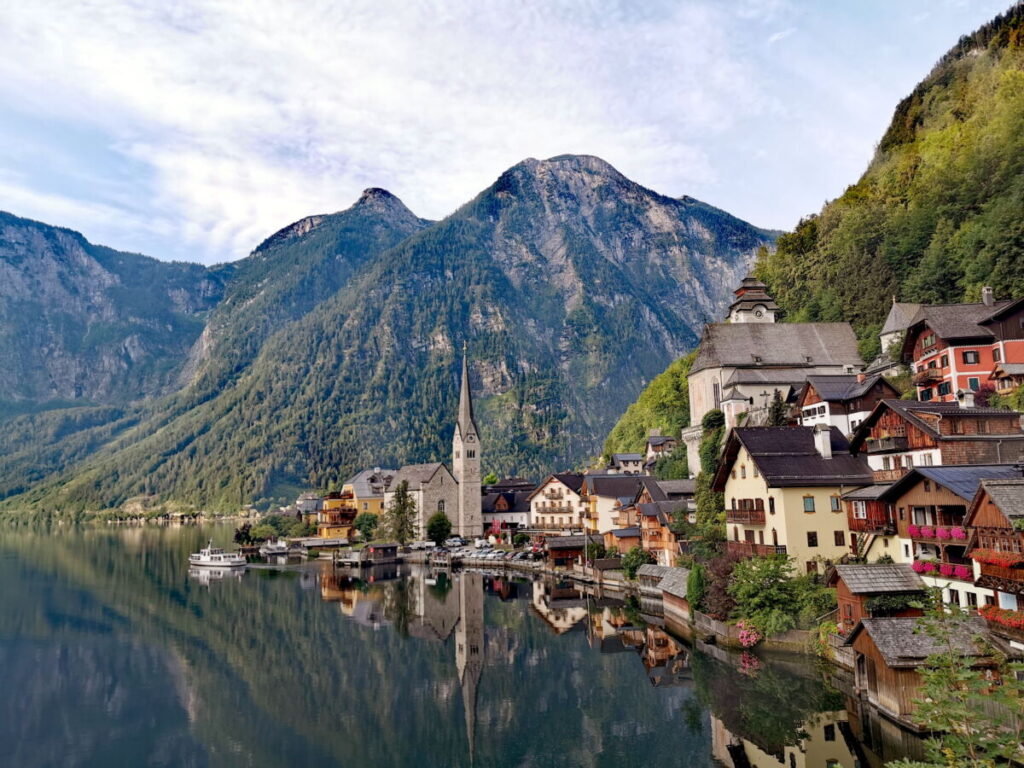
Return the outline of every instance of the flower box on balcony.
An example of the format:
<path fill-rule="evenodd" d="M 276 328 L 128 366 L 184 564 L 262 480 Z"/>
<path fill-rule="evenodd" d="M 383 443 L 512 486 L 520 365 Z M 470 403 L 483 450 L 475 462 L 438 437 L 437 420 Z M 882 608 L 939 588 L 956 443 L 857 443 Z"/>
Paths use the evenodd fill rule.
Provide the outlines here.
<path fill-rule="evenodd" d="M 987 605 L 979 608 L 979 614 L 985 618 L 990 624 L 994 624 L 1011 629 L 1024 632 L 1024 611 L 1017 611 L 1000 608 L 994 605 Z"/>
<path fill-rule="evenodd" d="M 920 527 L 915 524 L 909 524 L 908 527 L 908 533 L 910 537 L 916 537 L 920 535 Z"/>
<path fill-rule="evenodd" d="M 931 526 L 920 526 L 920 536 L 924 538 L 935 538 L 935 529 Z"/>
<path fill-rule="evenodd" d="M 950 529 L 952 539 L 957 540 L 967 540 L 967 533 L 965 529 L 959 526 L 955 526 Z"/>
<path fill-rule="evenodd" d="M 937 570 L 937 566 L 935 562 L 929 561 L 915 560 L 912 565 L 912 569 L 917 573 L 932 573 Z"/>
<path fill-rule="evenodd" d="M 970 557 L 978 562 L 1008 568 L 1012 568 L 1024 564 L 1024 553 L 1016 553 L 982 549 L 976 549 L 970 552 Z"/>

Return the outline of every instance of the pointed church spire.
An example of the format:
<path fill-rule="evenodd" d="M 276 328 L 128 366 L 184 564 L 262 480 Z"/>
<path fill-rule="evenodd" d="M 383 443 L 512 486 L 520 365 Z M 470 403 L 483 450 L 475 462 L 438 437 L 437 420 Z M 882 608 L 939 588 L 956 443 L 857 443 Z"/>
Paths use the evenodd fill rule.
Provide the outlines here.
<path fill-rule="evenodd" d="M 474 416 L 472 397 L 469 381 L 467 345 L 463 342 L 463 355 L 462 374 L 457 426 L 460 435 L 464 437 L 471 433 L 477 433 Z"/>

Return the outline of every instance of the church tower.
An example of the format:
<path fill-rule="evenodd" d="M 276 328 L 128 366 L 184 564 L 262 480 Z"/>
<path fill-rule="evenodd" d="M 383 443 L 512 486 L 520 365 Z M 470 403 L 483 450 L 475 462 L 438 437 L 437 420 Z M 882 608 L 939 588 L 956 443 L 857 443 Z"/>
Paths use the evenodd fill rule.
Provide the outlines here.
<path fill-rule="evenodd" d="M 730 307 L 728 320 L 732 323 L 774 323 L 779 307 L 767 292 L 767 286 L 752 276 L 746 276 L 734 293 L 736 298 Z"/>
<path fill-rule="evenodd" d="M 479 537 L 483 532 L 481 485 L 481 449 L 480 440 L 474 417 L 468 369 L 468 357 L 464 346 L 460 398 L 457 421 L 453 439 L 452 467 L 455 479 L 458 483 L 458 516 L 453 526 L 458 535 L 465 538 Z"/>

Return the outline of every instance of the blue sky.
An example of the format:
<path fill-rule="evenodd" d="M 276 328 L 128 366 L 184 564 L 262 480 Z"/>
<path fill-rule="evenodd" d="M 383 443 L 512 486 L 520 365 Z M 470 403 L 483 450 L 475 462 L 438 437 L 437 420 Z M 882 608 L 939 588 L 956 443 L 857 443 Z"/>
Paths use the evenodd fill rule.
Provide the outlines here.
<path fill-rule="evenodd" d="M 666 195 L 697 197 L 761 226 L 788 229 L 860 176 L 896 105 L 955 41 L 1006 8 L 1009 1 L 877 0 L 798 2 L 755 0 L 708 2 L 496 1 L 235 2 L 222 0 L 56 2 L 0 3 L 0 209 L 79 230 L 94 242 L 164 258 L 217 263 L 245 256 L 265 235 L 302 216 L 345 209 L 369 186 L 387 187 L 420 216 L 440 219 L 495 180 L 503 170 L 524 158 L 581 152 L 601 156 L 631 178 Z"/>

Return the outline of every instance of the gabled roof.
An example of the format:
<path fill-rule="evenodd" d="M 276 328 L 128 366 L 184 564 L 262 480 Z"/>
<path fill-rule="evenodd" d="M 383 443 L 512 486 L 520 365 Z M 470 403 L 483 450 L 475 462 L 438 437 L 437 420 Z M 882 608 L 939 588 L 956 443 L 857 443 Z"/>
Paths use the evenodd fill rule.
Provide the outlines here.
<path fill-rule="evenodd" d="M 842 497 L 845 500 L 853 500 L 870 501 L 880 499 L 890 488 L 892 484 L 877 484 L 856 489 L 843 494 Z"/>
<path fill-rule="evenodd" d="M 558 473 L 550 475 L 535 488 L 533 489 L 528 498 L 532 499 L 536 495 L 546 486 L 552 481 L 559 483 L 575 493 L 579 493 L 582 487 L 585 477 L 583 474 L 573 473 Z"/>
<path fill-rule="evenodd" d="M 688 504 L 686 500 L 676 500 L 672 501 L 661 501 L 650 503 L 643 503 L 636 506 L 638 513 L 644 517 L 657 518 L 661 525 L 668 527 L 674 522 L 674 514 L 680 511 L 688 511 Z"/>
<path fill-rule="evenodd" d="M 392 469 L 382 469 L 378 472 L 374 469 L 368 469 L 360 472 L 349 479 L 344 485 L 352 485 L 354 497 L 361 499 L 382 495 L 389 485 L 397 471 Z"/>
<path fill-rule="evenodd" d="M 741 446 L 747 450 L 769 487 L 863 486 L 873 484 L 873 475 L 865 459 L 850 454 L 847 440 L 836 427 L 829 428 L 832 458 L 823 458 L 815 447 L 814 427 L 737 427 L 730 432 L 713 486 L 718 490 L 723 490 Z"/>
<path fill-rule="evenodd" d="M 1001 479 L 985 479 L 980 483 L 979 494 L 983 489 L 992 501 L 1007 518 L 1012 521 L 1024 519 L 1024 477 L 1019 476 L 1015 478 Z"/>
<path fill-rule="evenodd" d="M 988 407 L 964 407 L 956 402 L 941 402 L 906 400 L 887 398 L 877 402 L 872 411 L 857 428 L 851 440 L 851 449 L 857 451 L 870 434 L 870 430 L 886 410 L 892 410 L 933 438 L 941 440 L 968 440 L 1005 439 L 1009 436 L 1024 437 L 1024 433 L 1017 429 L 1002 433 L 993 432 L 967 435 L 944 435 L 940 433 L 933 422 L 927 417 L 958 418 L 976 418 L 983 417 L 999 421 L 1019 418 L 1020 414 L 1013 411 Z"/>
<path fill-rule="evenodd" d="M 639 527 L 633 526 L 628 528 L 617 529 L 609 531 L 610 534 L 617 538 L 640 538 L 640 531 Z"/>
<path fill-rule="evenodd" d="M 920 576 L 912 570 L 909 564 L 890 564 L 875 563 L 871 564 L 848 564 L 835 566 L 835 575 L 842 580 L 852 594 L 869 594 L 900 593 L 924 591 L 925 585 Z"/>
<path fill-rule="evenodd" d="M 644 577 L 653 577 L 662 578 L 672 569 L 668 566 L 664 566 L 648 563 L 640 565 L 637 571 L 637 575 Z"/>
<path fill-rule="evenodd" d="M 628 498 L 631 503 L 645 487 L 654 500 L 662 500 L 666 497 L 654 478 L 642 475 L 595 474 L 585 476 L 581 492 L 587 495 L 618 499 Z"/>
<path fill-rule="evenodd" d="M 664 436 L 658 435 L 648 437 L 647 440 L 648 445 L 653 446 L 658 446 L 663 445 L 669 442 L 678 442 L 677 438 L 669 436 Z"/>
<path fill-rule="evenodd" d="M 531 491 L 519 491 L 510 491 L 490 492 L 483 495 L 481 510 L 483 514 L 498 514 L 530 512 L 529 498 Z M 508 509 L 500 512 L 496 509 L 497 501 L 503 497 L 508 505 Z"/>
<path fill-rule="evenodd" d="M 656 482 L 659 488 L 670 498 L 677 496 L 691 496 L 695 495 L 696 489 L 696 479 L 681 479 L 679 480 L 657 480 Z"/>
<path fill-rule="evenodd" d="M 629 461 L 638 462 L 643 460 L 644 456 L 640 453 L 613 453 L 612 458 L 613 462 L 624 462 Z"/>
<path fill-rule="evenodd" d="M 981 482 L 988 479 L 1022 478 L 1022 471 L 1012 464 L 997 464 L 993 465 L 960 465 L 921 467 L 915 467 L 889 487 L 882 497 L 888 501 L 893 501 L 925 478 L 948 490 L 968 502 L 972 500 Z"/>
<path fill-rule="evenodd" d="M 861 632 L 867 632 L 889 668 L 914 668 L 919 666 L 931 655 L 947 651 L 949 645 L 964 657 L 982 659 L 987 655 L 973 639 L 980 636 L 989 644 L 1004 647 L 1003 643 L 990 633 L 985 619 L 979 616 L 967 616 L 949 620 L 960 623 L 960 628 L 950 632 L 947 639 L 939 641 L 924 633 L 916 631 L 920 625 L 920 618 L 887 617 L 862 619 L 846 639 L 845 645 L 851 645 Z"/>
<path fill-rule="evenodd" d="M 993 338 L 992 331 L 979 324 L 1012 303 L 1003 299 L 991 305 L 978 303 L 923 305 L 915 316 L 907 335 L 909 340 L 914 332 L 926 326 L 944 340 L 979 338 Z"/>
<path fill-rule="evenodd" d="M 394 476 L 388 490 L 392 492 L 400 485 L 402 481 L 407 481 L 409 490 L 419 490 L 422 485 L 429 483 L 438 471 L 448 471 L 444 464 L 439 462 L 403 466 L 397 471 Z"/>
<path fill-rule="evenodd" d="M 557 537 L 547 537 L 544 542 L 545 546 L 548 550 L 560 550 L 583 549 L 587 536 L 580 534 L 576 535 Z M 589 538 L 592 543 L 603 543 L 602 535 L 590 534 Z"/>
<path fill-rule="evenodd" d="M 880 380 L 885 381 L 880 374 L 865 376 L 863 381 L 858 381 L 858 374 L 837 374 L 835 375 L 815 375 L 807 377 L 807 387 L 812 387 L 823 401 L 830 402 L 845 402 L 862 396 L 871 390 Z M 886 384 L 892 395 L 897 395 L 896 390 L 886 382 Z"/>
<path fill-rule="evenodd" d="M 858 368 L 864 366 L 857 350 L 857 340 L 849 323 L 716 323 L 707 325 L 691 370 L 691 374 L 707 368 L 724 366 L 733 367 L 775 366 L 794 367 L 841 366 L 852 365 Z"/>
<path fill-rule="evenodd" d="M 920 310 L 922 305 L 918 303 L 900 302 L 893 302 L 880 333 L 882 335 L 904 331 L 909 327 Z"/>
<path fill-rule="evenodd" d="M 1006 376 L 1015 376 L 1024 375 L 1024 363 L 1006 363 L 1002 362 L 996 364 L 993 370 L 994 374 L 998 372 Z"/>

